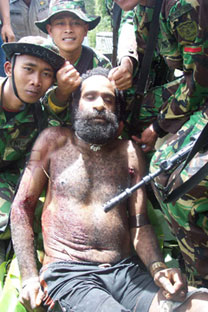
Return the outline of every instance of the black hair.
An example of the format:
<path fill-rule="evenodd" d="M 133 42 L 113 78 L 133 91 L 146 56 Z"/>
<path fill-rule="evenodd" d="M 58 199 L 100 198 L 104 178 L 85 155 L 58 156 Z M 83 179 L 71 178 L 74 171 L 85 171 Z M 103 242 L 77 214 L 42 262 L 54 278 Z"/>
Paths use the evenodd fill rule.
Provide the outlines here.
<path fill-rule="evenodd" d="M 123 92 L 118 90 L 119 89 L 115 89 L 115 101 L 116 113 L 119 119 L 119 120 L 123 120 L 125 103 L 124 98 Z M 81 86 L 79 87 L 82 87 L 83 82 L 87 79 L 93 76 L 98 75 L 108 78 L 108 77 L 110 70 L 106 68 L 101 67 L 97 67 L 90 70 L 89 70 L 81 76 L 82 78 Z"/>

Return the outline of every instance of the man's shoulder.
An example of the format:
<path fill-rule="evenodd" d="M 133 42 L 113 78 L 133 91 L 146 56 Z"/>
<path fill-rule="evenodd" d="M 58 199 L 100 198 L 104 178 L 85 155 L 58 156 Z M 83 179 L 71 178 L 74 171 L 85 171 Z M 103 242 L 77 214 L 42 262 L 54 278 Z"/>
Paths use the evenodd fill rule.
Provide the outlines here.
<path fill-rule="evenodd" d="M 52 136 L 56 134 L 58 134 L 62 136 L 68 136 L 72 135 L 72 131 L 71 128 L 60 126 L 53 126 L 49 127 L 43 130 L 41 133 L 42 136 Z"/>
<path fill-rule="evenodd" d="M 65 145 L 66 143 L 67 142 L 72 139 L 73 135 L 73 131 L 71 129 L 64 127 L 58 126 L 56 127 L 49 127 L 43 130 L 36 141 L 37 146 L 38 146 L 45 149 L 52 150 L 59 148 Z"/>

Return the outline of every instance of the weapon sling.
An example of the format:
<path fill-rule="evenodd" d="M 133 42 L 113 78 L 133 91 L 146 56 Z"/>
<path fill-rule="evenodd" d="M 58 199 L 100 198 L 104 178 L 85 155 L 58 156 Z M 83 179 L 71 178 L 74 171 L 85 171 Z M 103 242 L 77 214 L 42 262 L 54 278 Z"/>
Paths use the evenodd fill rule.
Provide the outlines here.
<path fill-rule="evenodd" d="M 136 126 L 137 124 L 140 111 L 141 105 L 143 98 L 147 81 L 148 78 L 151 65 L 153 56 L 156 46 L 158 33 L 159 31 L 159 16 L 163 0 L 156 0 L 154 9 L 153 16 L 150 26 L 147 44 L 143 58 L 139 75 L 137 82 L 137 89 L 136 89 L 134 101 L 131 114 L 130 123 L 129 127 L 130 129 L 131 134 L 137 134 L 136 131 L 137 131 Z"/>

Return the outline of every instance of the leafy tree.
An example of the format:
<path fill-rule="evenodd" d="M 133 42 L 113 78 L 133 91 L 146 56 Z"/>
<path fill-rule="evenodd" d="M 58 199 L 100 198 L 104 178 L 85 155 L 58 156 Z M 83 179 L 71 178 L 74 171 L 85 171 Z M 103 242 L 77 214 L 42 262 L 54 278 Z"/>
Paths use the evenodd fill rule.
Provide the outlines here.
<path fill-rule="evenodd" d="M 110 16 L 108 14 L 105 5 L 105 1 L 103 0 L 85 0 L 85 4 L 87 12 L 92 15 L 96 15 L 101 16 L 101 20 L 97 27 L 93 30 L 88 33 L 88 37 L 90 46 L 95 47 L 96 43 L 96 34 L 97 32 L 112 31 L 111 24 Z"/>

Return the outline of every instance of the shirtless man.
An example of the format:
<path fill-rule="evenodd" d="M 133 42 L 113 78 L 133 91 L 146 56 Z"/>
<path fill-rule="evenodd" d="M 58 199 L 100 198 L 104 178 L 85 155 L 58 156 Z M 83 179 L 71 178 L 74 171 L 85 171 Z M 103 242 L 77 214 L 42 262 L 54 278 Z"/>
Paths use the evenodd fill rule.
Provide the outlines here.
<path fill-rule="evenodd" d="M 12 236 L 22 278 L 21 302 L 31 311 L 43 301 L 49 311 L 57 311 L 57 304 L 65 311 L 106 311 L 111 312 L 126 311 L 158 312 L 161 300 L 170 299 L 183 301 L 187 292 L 186 282 L 178 269 L 168 269 L 164 263 L 156 238 L 146 214 L 146 197 L 144 189 L 137 190 L 127 202 L 122 202 L 106 214 L 103 209 L 103 204 L 125 188 L 139 181 L 143 175 L 145 167 L 140 149 L 130 141 L 117 139 L 120 122 L 118 98 L 113 84 L 109 79 L 106 70 L 98 68 L 92 70 L 82 82 L 79 104 L 73 103 L 73 129 L 54 127 L 44 130 L 37 140 L 32 150 L 31 157 L 26 168 L 12 206 L 11 220 Z M 47 184 L 47 193 L 42 216 L 42 224 L 45 254 L 40 276 L 36 265 L 34 249 L 34 236 L 32 227 L 36 203 L 43 189 Z M 190 297 L 189 292 L 185 302 L 173 303 L 180 306 L 176 311 L 208 311 L 208 294 L 199 290 Z M 132 252 L 132 242 L 138 257 Z M 150 270 L 150 276 L 145 266 Z"/>

